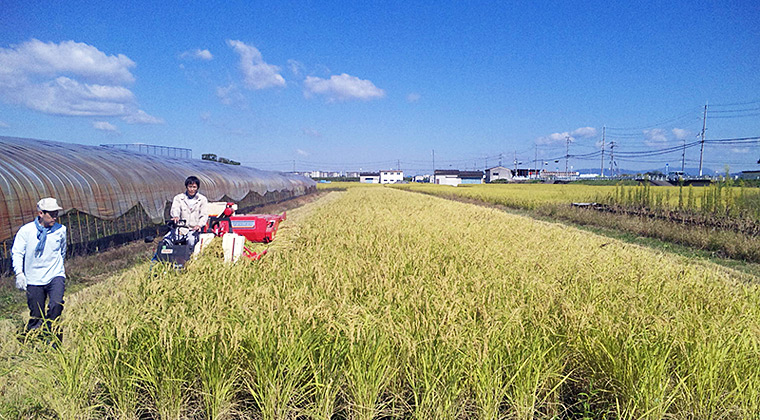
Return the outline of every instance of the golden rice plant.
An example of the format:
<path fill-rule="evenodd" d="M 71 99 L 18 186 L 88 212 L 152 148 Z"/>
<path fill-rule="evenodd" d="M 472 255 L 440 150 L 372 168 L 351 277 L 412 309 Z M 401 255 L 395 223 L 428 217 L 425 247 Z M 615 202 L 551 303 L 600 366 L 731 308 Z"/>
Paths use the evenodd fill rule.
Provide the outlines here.
<path fill-rule="evenodd" d="M 180 273 L 166 266 L 143 265 L 70 298 L 61 325 L 65 337 L 56 359 L 48 348 L 34 341 L 3 357 L 25 356 L 9 367 L 14 378 L 44 363 L 51 371 L 88 372 L 86 382 L 70 374 L 57 375 L 54 381 L 42 375 L 28 375 L 29 388 L 0 387 L 14 392 L 8 412 L 53 411 L 61 417 L 82 406 L 82 418 L 161 418 L 374 419 L 378 418 L 505 419 L 598 418 L 640 419 L 751 418 L 760 415 L 760 289 L 745 277 L 724 268 L 656 252 L 561 225 L 542 222 L 486 208 L 388 188 L 353 187 L 291 212 L 265 258 L 255 262 L 222 263 L 217 244 Z"/>

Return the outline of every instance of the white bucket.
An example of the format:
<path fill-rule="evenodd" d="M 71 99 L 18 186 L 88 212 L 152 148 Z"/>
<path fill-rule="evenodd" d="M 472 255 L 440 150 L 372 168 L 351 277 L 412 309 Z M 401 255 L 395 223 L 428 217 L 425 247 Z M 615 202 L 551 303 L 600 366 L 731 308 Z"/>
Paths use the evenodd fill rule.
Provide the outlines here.
<path fill-rule="evenodd" d="M 245 237 L 232 233 L 228 233 L 223 236 L 224 262 L 236 262 L 243 253 L 245 242 Z"/>
<path fill-rule="evenodd" d="M 194 248 L 193 254 L 196 255 L 200 253 L 214 240 L 215 236 L 213 233 L 203 233 L 199 235 L 199 239 Z"/>

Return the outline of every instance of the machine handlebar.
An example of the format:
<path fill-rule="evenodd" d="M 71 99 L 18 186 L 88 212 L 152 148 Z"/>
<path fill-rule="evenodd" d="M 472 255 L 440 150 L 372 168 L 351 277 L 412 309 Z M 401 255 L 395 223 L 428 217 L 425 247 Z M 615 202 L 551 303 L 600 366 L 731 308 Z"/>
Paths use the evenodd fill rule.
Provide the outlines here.
<path fill-rule="evenodd" d="M 172 228 L 187 227 L 187 221 L 184 219 L 179 219 L 179 220 L 175 222 L 174 220 L 170 219 L 166 221 L 166 225 Z"/>

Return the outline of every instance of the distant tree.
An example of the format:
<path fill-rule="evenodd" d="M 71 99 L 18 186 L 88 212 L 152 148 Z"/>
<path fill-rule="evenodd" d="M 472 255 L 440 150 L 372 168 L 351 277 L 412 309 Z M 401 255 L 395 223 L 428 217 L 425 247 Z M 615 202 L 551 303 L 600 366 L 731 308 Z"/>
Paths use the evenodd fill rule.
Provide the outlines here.
<path fill-rule="evenodd" d="M 227 164 L 234 165 L 240 165 L 240 162 L 229 159 L 223 157 L 219 157 L 215 154 L 202 154 L 202 160 L 206 160 L 211 161 Z"/>

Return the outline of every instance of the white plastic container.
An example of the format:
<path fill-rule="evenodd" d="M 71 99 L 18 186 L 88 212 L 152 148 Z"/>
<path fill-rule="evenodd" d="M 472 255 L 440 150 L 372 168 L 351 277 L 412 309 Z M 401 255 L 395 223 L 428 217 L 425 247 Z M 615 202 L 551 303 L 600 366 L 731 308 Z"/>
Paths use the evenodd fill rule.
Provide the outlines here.
<path fill-rule="evenodd" d="M 203 233 L 199 235 L 199 239 L 194 248 L 193 255 L 196 255 L 200 253 L 214 240 L 215 236 L 213 233 Z"/>
<path fill-rule="evenodd" d="M 243 253 L 245 242 L 245 237 L 232 233 L 228 233 L 223 236 L 223 243 L 222 243 L 224 254 L 224 262 L 236 262 Z"/>

